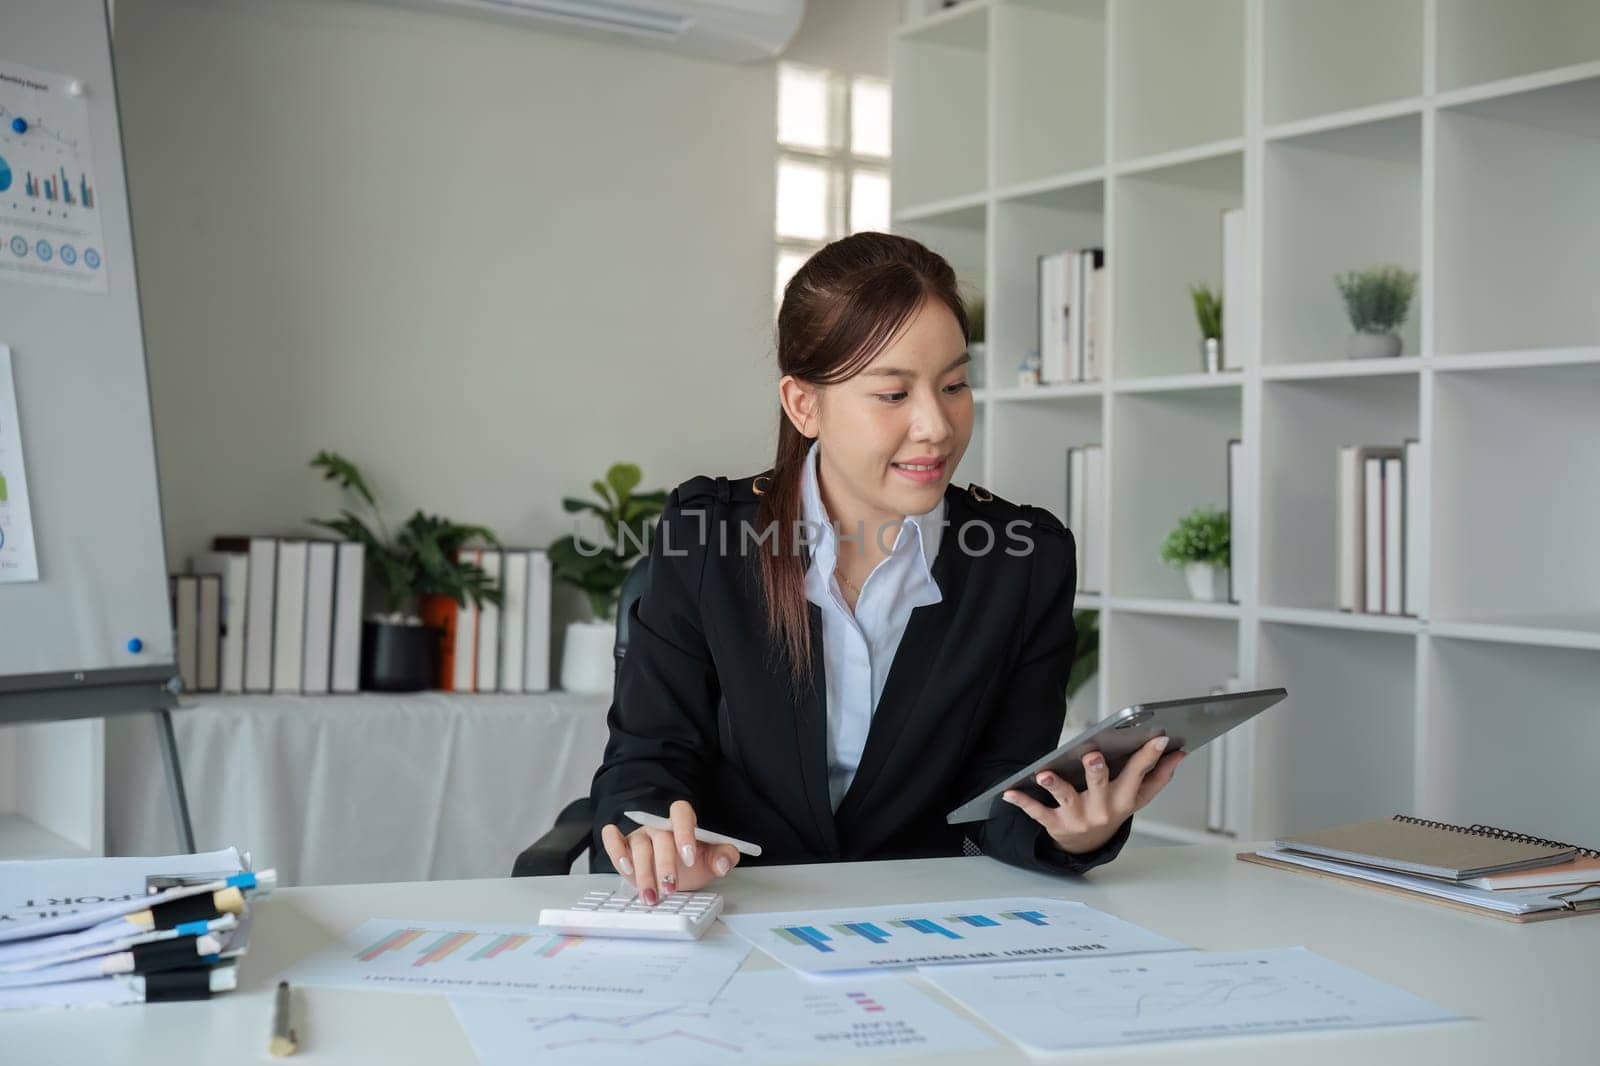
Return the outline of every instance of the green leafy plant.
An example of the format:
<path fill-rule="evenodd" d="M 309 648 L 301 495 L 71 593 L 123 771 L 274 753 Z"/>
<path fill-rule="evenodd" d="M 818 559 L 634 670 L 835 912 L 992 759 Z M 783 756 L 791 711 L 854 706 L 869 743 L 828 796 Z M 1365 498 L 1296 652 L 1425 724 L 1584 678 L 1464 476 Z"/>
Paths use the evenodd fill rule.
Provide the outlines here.
<path fill-rule="evenodd" d="M 1188 287 L 1191 297 L 1197 321 L 1202 337 L 1206 339 L 1222 339 L 1223 301 L 1220 290 L 1215 290 L 1204 284 L 1198 284 Z"/>
<path fill-rule="evenodd" d="M 1098 612 L 1090 610 L 1079 610 L 1074 612 L 1074 621 L 1076 632 L 1076 648 L 1066 687 L 1066 696 L 1069 702 L 1078 691 L 1094 677 L 1098 668 L 1098 647 L 1099 643 Z"/>
<path fill-rule="evenodd" d="M 1362 333 L 1385 334 L 1394 332 L 1405 322 L 1419 275 L 1389 263 L 1336 275 L 1335 282 L 1345 302 L 1348 315 L 1354 329 Z"/>
<path fill-rule="evenodd" d="M 1227 565 L 1229 558 L 1230 536 L 1229 517 L 1226 512 L 1212 508 L 1197 508 L 1181 519 L 1162 544 L 1160 551 L 1161 559 L 1171 565 L 1180 567 L 1193 563 L 1207 563 L 1215 565 Z"/>
<path fill-rule="evenodd" d="M 321 451 L 309 465 L 323 471 L 325 480 L 334 481 L 364 505 L 365 517 L 346 507 L 337 518 L 312 520 L 315 525 L 333 531 L 345 539 L 365 544 L 366 572 L 382 596 L 386 620 L 415 619 L 421 599 L 432 594 L 448 596 L 464 606 L 469 599 L 476 605 L 501 603 L 501 592 L 480 566 L 458 560 L 461 549 L 474 542 L 500 547 L 499 539 L 487 527 L 461 524 L 418 510 L 393 535 L 385 524 L 372 491 L 356 465 L 335 452 Z"/>
<path fill-rule="evenodd" d="M 559 538 L 548 548 L 554 577 L 581 590 L 598 620 L 614 620 L 621 586 L 634 561 L 646 550 L 649 535 L 666 502 L 667 493 L 659 491 L 640 493 L 634 492 L 642 479 L 641 469 L 636 464 L 618 463 L 611 466 L 603 479 L 591 483 L 599 502 L 565 497 L 561 503 L 566 513 L 589 513 L 599 518 L 603 540 L 590 540 L 573 534 Z"/>

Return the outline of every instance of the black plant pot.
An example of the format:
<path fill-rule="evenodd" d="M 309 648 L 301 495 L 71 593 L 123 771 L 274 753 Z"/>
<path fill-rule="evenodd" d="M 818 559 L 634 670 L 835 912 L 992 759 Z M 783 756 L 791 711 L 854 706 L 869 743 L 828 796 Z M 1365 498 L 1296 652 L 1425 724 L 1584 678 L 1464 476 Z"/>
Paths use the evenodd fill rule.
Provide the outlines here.
<path fill-rule="evenodd" d="M 362 630 L 360 687 L 364 690 L 396 692 L 414 692 L 432 688 L 437 675 L 440 650 L 440 631 L 424 625 L 406 625 L 366 621 Z"/>

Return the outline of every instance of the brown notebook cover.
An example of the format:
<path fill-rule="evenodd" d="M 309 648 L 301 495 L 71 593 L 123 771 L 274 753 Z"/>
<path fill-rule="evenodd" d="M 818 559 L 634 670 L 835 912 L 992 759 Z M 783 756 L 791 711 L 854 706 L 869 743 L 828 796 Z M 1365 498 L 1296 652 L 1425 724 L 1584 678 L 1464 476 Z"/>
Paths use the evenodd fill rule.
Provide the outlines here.
<path fill-rule="evenodd" d="M 1463 827 L 1399 816 L 1333 827 L 1313 833 L 1281 838 L 1275 843 L 1279 849 L 1405 873 L 1457 880 L 1571 861 L 1579 849 L 1483 827 Z"/>

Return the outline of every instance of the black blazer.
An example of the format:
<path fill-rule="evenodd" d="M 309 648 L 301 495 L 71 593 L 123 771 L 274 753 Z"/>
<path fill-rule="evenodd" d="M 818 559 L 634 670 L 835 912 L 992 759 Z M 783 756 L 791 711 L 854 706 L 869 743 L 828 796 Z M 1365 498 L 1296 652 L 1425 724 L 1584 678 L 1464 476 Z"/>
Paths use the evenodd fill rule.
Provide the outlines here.
<path fill-rule="evenodd" d="M 811 604 L 812 680 L 797 690 L 769 640 L 759 579 L 759 552 L 772 550 L 756 542 L 759 479 L 699 478 L 683 484 L 671 495 L 652 544 L 648 585 L 630 615 L 629 643 L 609 716 L 610 739 L 592 787 L 596 822 L 590 862 L 595 870 L 611 869 L 598 832 L 607 822 L 631 830 L 621 812 L 637 808 L 665 815 L 674 800 L 688 799 L 705 827 L 763 845 L 759 862 L 775 864 L 961 855 L 965 838 L 996 859 L 1037 870 L 1079 873 L 1114 857 L 1126 839 L 1131 820 L 1102 848 L 1087 856 L 1067 856 L 1025 813 L 999 800 L 987 822 L 947 825 L 946 812 L 1057 746 L 1065 715 L 1065 687 L 1076 646 L 1072 612 L 1076 581 L 1073 536 L 1048 511 L 1004 502 L 981 489 L 946 489 L 946 529 L 932 571 L 943 601 L 914 609 L 885 682 L 856 773 L 836 813 L 830 806 L 826 760 L 826 708 L 820 610 Z"/>

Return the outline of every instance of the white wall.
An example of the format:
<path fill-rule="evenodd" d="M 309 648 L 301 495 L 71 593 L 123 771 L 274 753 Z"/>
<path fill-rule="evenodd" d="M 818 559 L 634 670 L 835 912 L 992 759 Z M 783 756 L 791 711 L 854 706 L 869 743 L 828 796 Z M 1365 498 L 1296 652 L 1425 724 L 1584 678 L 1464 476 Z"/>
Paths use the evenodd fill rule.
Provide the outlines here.
<path fill-rule="evenodd" d="M 649 485 L 670 485 L 700 471 L 740 473 L 765 465 L 773 429 L 770 295 L 774 112 L 772 65 L 737 66 L 474 19 L 344 0 L 120 0 L 116 45 L 169 548 L 175 565 L 218 533 L 291 530 L 338 507 L 337 493 L 305 465 L 319 448 L 335 448 L 361 462 L 395 516 L 419 507 L 494 526 L 509 542 L 543 544 L 565 529 L 559 497 L 579 492 L 615 458 L 641 462 Z"/>

